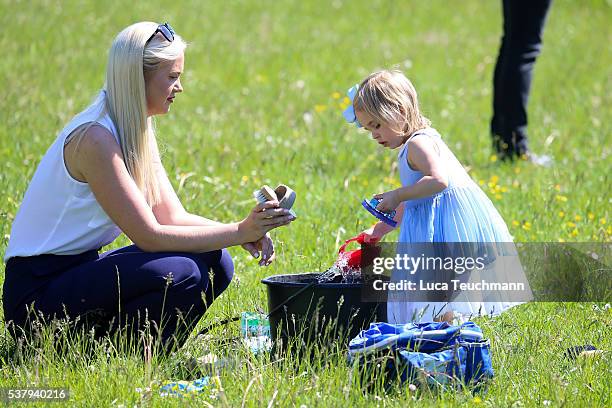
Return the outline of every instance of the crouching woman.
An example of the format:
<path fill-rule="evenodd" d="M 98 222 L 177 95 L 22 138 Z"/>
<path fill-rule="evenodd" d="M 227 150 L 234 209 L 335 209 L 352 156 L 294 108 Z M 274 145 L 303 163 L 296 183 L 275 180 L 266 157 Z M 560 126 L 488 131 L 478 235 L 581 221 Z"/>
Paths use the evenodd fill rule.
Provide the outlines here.
<path fill-rule="evenodd" d="M 166 114 L 177 95 L 183 91 L 180 78 L 183 71 L 185 43 L 168 24 L 143 22 L 131 25 L 118 34 L 110 49 L 105 86 L 91 105 L 72 119 L 63 129 L 42 159 L 28 187 L 13 224 L 5 259 L 6 264 L 3 297 L 4 317 L 10 327 L 27 331 L 33 316 L 48 319 L 95 315 L 96 325 L 110 325 L 112 321 L 127 323 L 135 334 L 149 320 L 164 343 L 187 334 L 213 301 L 229 284 L 233 275 L 233 263 L 225 247 L 241 245 L 257 258 L 261 252 L 260 266 L 268 264 L 274 259 L 274 248 L 267 231 L 291 222 L 294 218 L 274 201 L 258 205 L 240 222 L 222 223 L 189 213 L 182 206 L 161 163 L 152 121 L 153 116 Z M 100 248 L 112 242 L 122 231 L 135 244 L 100 254 Z"/>

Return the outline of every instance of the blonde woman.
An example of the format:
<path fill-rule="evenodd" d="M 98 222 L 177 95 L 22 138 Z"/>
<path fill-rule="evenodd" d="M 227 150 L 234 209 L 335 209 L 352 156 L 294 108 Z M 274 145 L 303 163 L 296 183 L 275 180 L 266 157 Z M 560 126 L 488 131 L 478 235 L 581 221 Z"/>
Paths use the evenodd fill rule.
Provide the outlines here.
<path fill-rule="evenodd" d="M 216 297 L 229 285 L 233 275 L 233 263 L 225 247 L 241 245 L 255 257 L 261 256 L 260 265 L 267 265 L 274 260 L 274 248 L 267 231 L 289 223 L 295 218 L 286 210 L 278 207 L 278 202 L 269 202 L 256 206 L 242 222 L 220 223 L 187 212 L 181 204 L 162 166 L 152 124 L 152 116 L 167 114 L 177 95 L 183 91 L 180 78 L 183 71 L 185 43 L 168 24 L 141 22 L 125 28 L 115 39 L 109 53 L 105 86 L 91 105 L 69 122 L 43 157 L 29 185 L 12 227 L 10 239 L 5 255 L 6 269 L 3 298 L 5 320 L 13 322 L 13 326 L 27 329 L 32 310 L 48 319 L 56 317 L 96 316 L 103 329 L 114 318 L 127 323 L 135 330 L 143 324 L 145 316 L 154 322 L 165 344 L 178 333 L 179 320 L 185 324 L 182 336 L 189 331 Z M 122 231 L 135 245 L 99 254 L 99 249 L 113 241 Z"/>

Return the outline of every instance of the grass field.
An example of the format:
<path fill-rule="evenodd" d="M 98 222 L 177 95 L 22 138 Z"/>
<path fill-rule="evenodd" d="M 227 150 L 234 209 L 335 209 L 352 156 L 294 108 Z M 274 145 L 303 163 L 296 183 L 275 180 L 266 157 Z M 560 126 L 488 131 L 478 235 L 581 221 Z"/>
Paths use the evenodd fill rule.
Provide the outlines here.
<path fill-rule="evenodd" d="M 285 183 L 298 191 L 297 220 L 289 228 L 273 232 L 279 258 L 273 265 L 263 270 L 243 251 L 233 247 L 237 279 L 203 318 L 202 326 L 222 317 L 266 307 L 266 293 L 259 279 L 272 274 L 323 271 L 332 264 L 339 243 L 372 224 L 373 218 L 360 209 L 359 200 L 398 185 L 394 153 L 375 146 L 368 136 L 345 123 L 340 113 L 345 90 L 373 70 L 398 66 L 406 72 L 417 88 L 424 112 L 496 205 L 518 242 L 611 242 L 611 153 L 612 7 L 610 1 L 554 1 L 545 30 L 543 52 L 537 63 L 529 107 L 532 150 L 555 157 L 552 168 L 537 168 L 528 163 L 504 164 L 491 155 L 488 128 L 491 106 L 491 79 L 501 32 L 501 1 L 455 1 L 207 1 L 142 2 L 0 1 L 1 97 L 0 102 L 0 255 L 4 255 L 13 220 L 36 165 L 63 125 L 89 102 L 103 84 L 107 51 L 115 35 L 124 27 L 139 20 L 168 21 L 188 42 L 183 83 L 186 92 L 178 96 L 169 115 L 156 119 L 158 136 L 166 169 L 188 211 L 222 221 L 240 220 L 254 204 L 250 193 L 263 184 Z M 42 338 L 37 344 L 16 347 L 5 333 L 0 336 L 0 386 L 69 386 L 72 406 L 189 406 L 193 405 L 266 406 L 406 406 L 612 406 L 612 381 L 610 353 L 599 359 L 570 363 L 560 356 L 568 346 L 588 343 L 612 351 L 612 311 L 591 303 L 533 303 L 520 306 L 496 319 L 477 321 L 491 340 L 496 377 L 486 394 L 475 396 L 467 392 L 416 393 L 404 388 L 384 393 L 380 384 L 368 392 L 345 362 L 345 347 L 335 344 L 313 362 L 276 361 L 273 356 L 257 359 L 220 340 L 239 335 L 236 324 L 215 331 L 209 341 L 194 339 L 188 347 L 171 356 L 144 362 L 141 356 L 113 351 L 105 342 L 94 344 L 85 337 Z M 169 379 L 193 379 L 203 374 L 189 365 L 190 358 L 208 354 L 242 356 L 241 363 L 218 373 L 224 393 L 204 393 L 190 400 L 160 397 L 156 384 Z M 63 341 L 70 352 L 57 353 L 52 343 Z M 109 249 L 129 243 L 123 235 Z M 84 348 L 94 348 L 86 358 Z"/>

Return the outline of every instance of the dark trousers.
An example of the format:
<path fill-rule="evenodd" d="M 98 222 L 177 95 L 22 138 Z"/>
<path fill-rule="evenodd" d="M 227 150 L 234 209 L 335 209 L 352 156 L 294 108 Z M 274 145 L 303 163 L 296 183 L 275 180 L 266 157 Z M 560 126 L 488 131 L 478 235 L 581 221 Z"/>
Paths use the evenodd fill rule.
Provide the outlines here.
<path fill-rule="evenodd" d="M 232 259 L 226 249 L 202 253 L 147 253 L 132 245 L 99 255 L 95 250 L 76 255 L 43 255 L 28 257 L 13 257 L 7 262 L 3 294 L 4 315 L 6 322 L 26 331 L 31 330 L 31 322 L 40 315 L 47 321 L 53 318 L 79 318 L 84 322 L 95 323 L 96 327 L 108 331 L 111 325 L 126 325 L 135 334 L 149 323 L 154 335 L 160 335 L 164 345 L 171 340 L 184 339 L 216 297 L 228 287 L 234 272 Z"/>
<path fill-rule="evenodd" d="M 527 106 L 533 71 L 536 59 L 540 52 L 542 43 L 542 35 L 546 17 L 552 0 L 503 0 L 503 34 L 497 62 L 495 67 L 493 83 L 493 116 L 491 122 L 491 131 L 495 150 L 503 157 L 520 156 L 528 152 L 527 131 Z"/>

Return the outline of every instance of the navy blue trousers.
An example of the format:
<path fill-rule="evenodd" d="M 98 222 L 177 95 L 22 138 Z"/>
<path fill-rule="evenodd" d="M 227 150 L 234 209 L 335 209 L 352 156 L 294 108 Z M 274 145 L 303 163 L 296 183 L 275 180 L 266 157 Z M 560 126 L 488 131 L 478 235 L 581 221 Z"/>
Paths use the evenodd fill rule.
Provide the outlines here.
<path fill-rule="evenodd" d="M 543 30 L 547 14 L 552 0 L 503 0 L 503 34 L 494 73 L 493 84 L 493 116 L 491 122 L 491 132 L 495 150 L 504 158 L 524 155 L 528 151 L 527 128 L 527 105 L 535 62 L 541 50 Z"/>
<path fill-rule="evenodd" d="M 28 330 L 33 319 L 32 310 L 47 319 L 81 316 L 83 322 L 93 323 L 99 328 L 106 330 L 125 324 L 135 333 L 149 322 L 165 344 L 170 340 L 184 339 L 216 297 L 228 287 L 234 272 L 232 259 L 226 249 L 202 253 L 145 252 L 133 245 L 98 255 L 96 249 L 77 255 L 43 255 L 28 257 L 13 257 L 7 261 L 3 294 L 4 317 L 7 322 L 12 321 L 15 326 Z"/>

